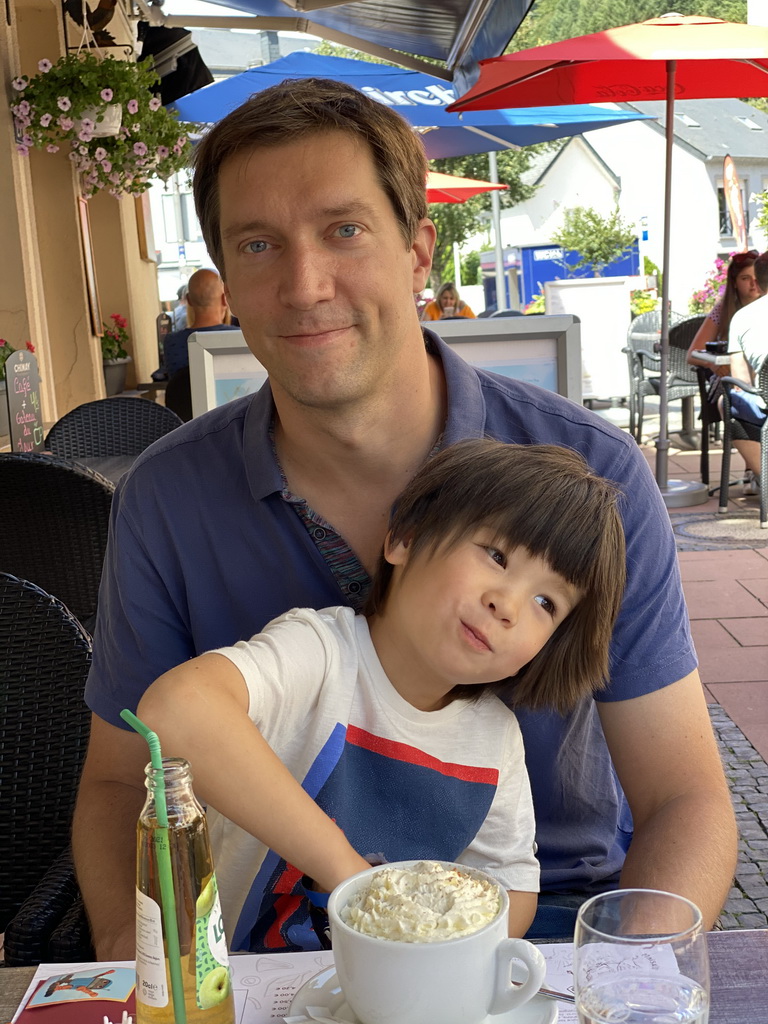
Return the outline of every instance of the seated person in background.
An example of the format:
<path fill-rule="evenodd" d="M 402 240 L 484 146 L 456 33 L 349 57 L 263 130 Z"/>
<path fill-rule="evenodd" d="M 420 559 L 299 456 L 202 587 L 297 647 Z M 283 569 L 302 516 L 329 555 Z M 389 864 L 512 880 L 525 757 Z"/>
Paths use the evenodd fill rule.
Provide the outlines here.
<path fill-rule="evenodd" d="M 758 371 L 768 355 L 768 250 L 754 260 L 754 273 L 756 281 L 757 295 L 756 301 L 736 312 L 731 321 L 729 334 L 730 376 L 753 384 Z M 760 429 L 766 418 L 766 409 L 759 395 L 755 395 L 738 389 L 732 389 L 730 395 L 731 413 L 741 424 L 748 436 L 748 440 L 734 439 L 733 444 L 742 456 L 755 481 L 755 494 L 759 488 L 760 462 Z"/>
<path fill-rule="evenodd" d="M 427 321 L 458 317 L 475 318 L 475 314 L 467 304 L 460 299 L 458 292 L 452 282 L 446 282 L 440 286 L 433 300 L 426 305 L 420 319 Z"/>
<path fill-rule="evenodd" d="M 239 329 L 229 325 L 230 313 L 224 293 L 224 286 L 218 272 L 208 269 L 202 269 L 197 271 L 190 277 L 186 301 L 190 311 L 193 326 L 172 332 L 165 337 L 163 346 L 164 360 L 163 368 L 169 379 L 177 372 L 189 365 L 187 341 L 191 334 L 198 331 L 223 330 Z"/>
<path fill-rule="evenodd" d="M 187 313 L 188 313 L 187 300 L 188 284 L 182 284 L 177 291 L 177 304 L 171 313 L 172 327 L 174 331 L 183 329 L 188 326 Z"/>
<path fill-rule="evenodd" d="M 253 638 L 188 661 L 160 677 L 143 696 L 137 713 L 159 736 L 164 749 L 191 761 L 197 791 L 206 804 L 227 932 L 233 950 L 318 949 L 300 879 L 304 872 L 325 892 L 369 865 L 365 858 L 454 860 L 487 871 L 510 892 L 509 934 L 523 937 L 534 917 L 539 886 L 532 801 L 519 725 L 499 695 L 514 706 L 566 712 L 604 686 L 609 674 L 609 642 L 624 590 L 625 548 L 616 487 L 591 472 L 580 455 L 562 447 L 510 445 L 488 439 L 460 441 L 428 461 L 398 500 L 364 616 L 345 606 L 289 610 Z"/>
<path fill-rule="evenodd" d="M 721 376 L 729 375 L 729 366 L 714 367 L 695 356 L 695 352 L 705 350 L 707 342 L 717 340 L 728 341 L 731 319 L 737 311 L 747 306 L 761 296 L 755 278 L 754 263 L 758 256 L 757 249 L 748 252 L 734 253 L 728 267 L 724 292 L 699 328 L 688 349 L 687 362 L 692 365 L 705 367 Z"/>

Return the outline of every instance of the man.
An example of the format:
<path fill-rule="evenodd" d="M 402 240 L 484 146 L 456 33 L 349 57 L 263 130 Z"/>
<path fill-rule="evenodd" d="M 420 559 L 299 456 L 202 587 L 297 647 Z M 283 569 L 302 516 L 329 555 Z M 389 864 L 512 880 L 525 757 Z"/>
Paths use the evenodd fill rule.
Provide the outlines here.
<path fill-rule="evenodd" d="M 754 263 L 755 281 L 761 297 L 735 312 L 729 330 L 730 374 L 740 380 L 754 383 L 756 376 L 768 353 L 768 251 L 758 256 Z M 730 396 L 732 416 L 739 421 L 749 439 L 734 439 L 733 444 L 744 459 L 747 467 L 752 473 L 758 487 L 760 472 L 760 429 L 766 417 L 766 409 L 759 396 L 739 390 L 732 390 Z"/>
<path fill-rule="evenodd" d="M 141 456 L 116 493 L 87 698 L 95 715 L 76 813 L 73 850 L 99 957 L 130 957 L 134 945 L 130 904 L 135 855 L 130 829 L 141 808 L 146 744 L 121 726 L 120 708 L 135 708 L 146 687 L 165 671 L 194 655 L 249 637 L 279 613 L 297 605 L 319 608 L 341 603 L 361 608 L 385 535 L 392 502 L 431 452 L 462 438 L 489 435 L 509 443 L 559 443 L 581 451 L 596 472 L 615 480 L 623 491 L 628 573 L 626 599 L 614 633 L 610 688 L 567 718 L 540 712 L 520 715 L 533 791 L 545 902 L 577 904 L 591 892 L 618 883 L 674 890 L 698 902 L 711 926 L 727 894 L 735 863 L 735 825 L 692 649 L 668 516 L 644 459 L 633 440 L 588 411 L 548 391 L 474 369 L 418 323 L 414 298 L 427 282 L 435 236 L 425 201 L 426 162 L 419 140 L 397 114 L 350 88 L 320 79 L 281 84 L 255 96 L 210 130 L 198 147 L 194 188 L 204 237 L 250 348 L 269 371 L 269 386 L 180 427 Z M 634 838 L 624 861 L 633 825 L 616 778 L 621 782 L 634 818 Z"/>
<path fill-rule="evenodd" d="M 179 330 L 187 326 L 187 298 L 188 286 L 185 282 L 177 290 L 177 303 L 171 314 L 173 330 Z"/>
<path fill-rule="evenodd" d="M 188 338 L 197 331 L 226 330 L 237 329 L 228 325 L 229 311 L 222 281 L 218 273 L 209 269 L 202 269 L 195 272 L 189 279 L 186 302 L 191 311 L 192 325 L 168 334 L 164 340 L 163 349 L 163 366 L 170 380 L 176 373 L 189 365 Z"/>

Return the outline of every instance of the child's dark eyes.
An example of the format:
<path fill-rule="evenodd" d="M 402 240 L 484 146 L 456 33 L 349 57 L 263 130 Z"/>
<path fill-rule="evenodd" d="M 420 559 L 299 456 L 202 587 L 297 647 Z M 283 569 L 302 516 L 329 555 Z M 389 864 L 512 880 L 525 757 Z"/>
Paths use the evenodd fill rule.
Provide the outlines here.
<path fill-rule="evenodd" d="M 506 554 L 499 549 L 491 546 L 486 546 L 485 549 L 491 559 L 505 569 L 507 562 Z"/>
<path fill-rule="evenodd" d="M 556 606 L 552 600 L 544 595 L 537 595 L 535 599 L 552 617 L 556 612 Z"/>

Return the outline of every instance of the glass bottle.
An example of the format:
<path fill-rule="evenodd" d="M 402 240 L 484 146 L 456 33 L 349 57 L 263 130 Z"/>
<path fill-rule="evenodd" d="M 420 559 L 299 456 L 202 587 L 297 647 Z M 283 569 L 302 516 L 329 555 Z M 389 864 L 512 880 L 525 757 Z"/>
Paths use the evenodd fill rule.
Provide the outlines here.
<path fill-rule="evenodd" d="M 158 824 L 155 800 L 156 787 L 161 773 L 165 782 L 169 844 L 177 917 L 185 1004 L 188 1024 L 234 1024 L 235 1015 L 229 963 L 205 814 L 192 789 L 192 775 L 189 763 L 182 758 L 164 758 L 162 771 L 147 764 L 145 771 L 148 794 L 137 825 L 137 889 L 136 1024 L 171 1024 L 175 1023 L 167 945 L 162 920 L 162 902 L 155 839 Z"/>

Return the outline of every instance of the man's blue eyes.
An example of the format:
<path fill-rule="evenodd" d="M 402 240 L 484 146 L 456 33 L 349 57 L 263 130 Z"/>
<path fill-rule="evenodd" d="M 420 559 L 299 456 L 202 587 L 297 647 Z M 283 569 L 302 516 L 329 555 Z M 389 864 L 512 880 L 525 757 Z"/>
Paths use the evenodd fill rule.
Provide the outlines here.
<path fill-rule="evenodd" d="M 351 238 L 355 237 L 359 230 L 356 224 L 343 225 L 337 229 L 337 234 L 343 238 Z M 265 241 L 260 240 L 247 243 L 246 250 L 252 253 L 257 254 L 265 252 L 270 245 Z"/>

